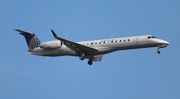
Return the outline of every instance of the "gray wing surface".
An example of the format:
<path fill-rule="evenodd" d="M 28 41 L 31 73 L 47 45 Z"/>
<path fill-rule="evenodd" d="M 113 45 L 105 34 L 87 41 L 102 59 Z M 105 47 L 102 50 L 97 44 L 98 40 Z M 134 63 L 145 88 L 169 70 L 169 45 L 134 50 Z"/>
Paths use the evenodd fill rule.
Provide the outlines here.
<path fill-rule="evenodd" d="M 64 44 L 65 45 L 76 52 L 76 53 L 80 54 L 82 52 L 90 53 L 94 52 L 98 52 L 98 50 L 97 49 L 86 46 L 83 45 L 69 40 L 67 40 L 63 38 L 57 36 L 53 30 L 51 30 L 54 37 L 59 40 L 63 42 Z"/>

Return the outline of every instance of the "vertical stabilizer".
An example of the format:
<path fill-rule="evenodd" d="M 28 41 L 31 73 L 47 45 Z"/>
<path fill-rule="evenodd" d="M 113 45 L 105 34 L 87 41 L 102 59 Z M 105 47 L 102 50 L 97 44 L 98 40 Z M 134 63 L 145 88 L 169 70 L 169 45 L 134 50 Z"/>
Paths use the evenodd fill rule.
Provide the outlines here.
<path fill-rule="evenodd" d="M 26 40 L 29 50 L 29 51 L 33 51 L 32 50 L 40 45 L 40 41 L 36 36 L 34 33 L 27 32 L 19 29 L 15 29 L 15 31 L 21 32 L 19 33 L 24 36 Z"/>

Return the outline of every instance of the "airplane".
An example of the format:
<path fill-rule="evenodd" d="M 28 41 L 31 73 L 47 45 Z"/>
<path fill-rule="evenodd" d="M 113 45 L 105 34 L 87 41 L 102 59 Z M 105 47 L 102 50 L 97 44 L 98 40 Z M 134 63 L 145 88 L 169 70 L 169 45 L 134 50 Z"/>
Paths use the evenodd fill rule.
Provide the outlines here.
<path fill-rule="evenodd" d="M 107 54 L 115 51 L 122 50 L 136 49 L 143 48 L 157 47 L 157 53 L 160 54 L 160 48 L 164 48 L 168 46 L 170 43 L 167 41 L 160 39 L 157 38 L 151 35 L 134 36 L 130 37 L 116 38 L 107 39 L 97 40 L 86 41 L 80 42 L 74 42 L 63 38 L 56 35 L 56 34 L 51 28 L 51 31 L 53 35 L 56 40 L 44 42 L 40 42 L 40 41 L 37 37 L 33 32 L 28 32 L 23 30 L 17 29 L 13 29 L 18 32 L 25 37 L 29 50 L 28 50 L 32 55 L 45 56 L 75 56 L 79 57 L 80 60 L 88 59 L 88 64 L 92 66 L 93 62 L 97 62 L 101 61 L 104 54 Z"/>

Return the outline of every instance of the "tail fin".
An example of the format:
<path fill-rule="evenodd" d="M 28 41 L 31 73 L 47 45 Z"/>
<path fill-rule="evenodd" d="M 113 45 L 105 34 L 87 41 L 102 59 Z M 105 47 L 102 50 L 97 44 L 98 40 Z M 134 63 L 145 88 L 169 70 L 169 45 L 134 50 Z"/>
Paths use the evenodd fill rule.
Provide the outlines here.
<path fill-rule="evenodd" d="M 27 32 L 19 29 L 15 29 L 15 31 L 20 32 L 20 34 L 24 36 L 26 40 L 29 50 L 29 51 L 33 51 L 32 50 L 40 45 L 40 40 L 38 39 L 34 33 Z"/>

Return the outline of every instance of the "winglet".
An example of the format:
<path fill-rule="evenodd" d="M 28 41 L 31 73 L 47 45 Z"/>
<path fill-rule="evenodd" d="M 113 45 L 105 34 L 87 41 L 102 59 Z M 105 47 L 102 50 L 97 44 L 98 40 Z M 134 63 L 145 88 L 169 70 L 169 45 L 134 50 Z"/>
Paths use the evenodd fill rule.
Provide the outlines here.
<path fill-rule="evenodd" d="M 57 38 L 58 37 L 52 29 L 51 30 L 51 31 L 54 37 Z"/>

